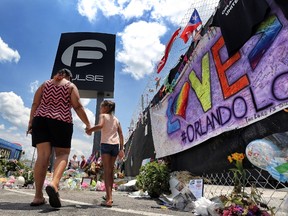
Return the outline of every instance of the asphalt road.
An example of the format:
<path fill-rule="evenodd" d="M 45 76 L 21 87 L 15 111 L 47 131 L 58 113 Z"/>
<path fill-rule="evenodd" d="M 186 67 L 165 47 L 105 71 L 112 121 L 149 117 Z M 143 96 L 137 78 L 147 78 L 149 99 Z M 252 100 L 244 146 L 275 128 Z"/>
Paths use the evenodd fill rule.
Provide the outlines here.
<path fill-rule="evenodd" d="M 127 216 L 138 215 L 159 216 L 176 215 L 182 216 L 186 215 L 193 216 L 192 212 L 186 212 L 178 211 L 173 209 L 165 208 L 165 206 L 159 204 L 157 199 L 145 198 L 137 198 L 129 197 L 127 192 L 123 192 L 117 191 L 113 192 L 113 199 L 114 203 L 112 208 L 101 207 L 100 205 L 104 192 L 83 190 L 85 191 L 71 190 L 61 190 L 60 195 L 62 203 L 62 207 L 58 209 L 51 207 L 48 203 L 44 205 L 36 207 L 32 207 L 29 205 L 33 198 L 34 194 L 34 189 L 0 189 L 0 215 L 3 216 L 13 216 L 11 215 L 20 216 L 49 215 L 90 216 L 95 215 L 108 216 L 118 216 L 123 215 Z M 44 190 L 46 201 L 48 198 Z"/>

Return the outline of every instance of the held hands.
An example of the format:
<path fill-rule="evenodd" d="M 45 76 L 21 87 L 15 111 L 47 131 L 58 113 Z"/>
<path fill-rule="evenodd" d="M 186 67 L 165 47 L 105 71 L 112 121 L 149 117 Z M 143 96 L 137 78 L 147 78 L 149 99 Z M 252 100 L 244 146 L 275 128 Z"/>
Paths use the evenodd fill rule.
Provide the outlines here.
<path fill-rule="evenodd" d="M 91 135 L 93 131 L 94 132 L 95 131 L 95 127 L 91 127 L 89 128 L 85 128 L 85 130 L 86 134 Z"/>
<path fill-rule="evenodd" d="M 87 124 L 85 130 L 86 134 L 90 136 L 92 133 L 90 123 L 88 126 Z"/>

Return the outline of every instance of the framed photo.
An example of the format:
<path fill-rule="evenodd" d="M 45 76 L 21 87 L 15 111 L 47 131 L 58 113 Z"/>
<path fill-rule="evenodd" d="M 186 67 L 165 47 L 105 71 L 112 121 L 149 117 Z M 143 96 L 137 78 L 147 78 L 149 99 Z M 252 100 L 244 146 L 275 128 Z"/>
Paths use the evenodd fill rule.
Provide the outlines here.
<path fill-rule="evenodd" d="M 92 181 L 92 178 L 86 177 L 82 177 L 81 186 L 84 182 L 85 183 L 89 185 L 91 185 Z"/>

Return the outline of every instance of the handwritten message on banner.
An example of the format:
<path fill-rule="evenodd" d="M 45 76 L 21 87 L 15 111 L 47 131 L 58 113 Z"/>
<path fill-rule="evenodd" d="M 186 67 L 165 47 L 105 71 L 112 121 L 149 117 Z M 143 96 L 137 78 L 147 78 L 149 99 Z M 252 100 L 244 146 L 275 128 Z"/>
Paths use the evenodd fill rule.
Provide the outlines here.
<path fill-rule="evenodd" d="M 203 36 L 191 57 L 191 61 L 186 70 L 182 72 L 173 92 L 157 105 L 151 108 L 151 119 L 153 139 L 157 157 L 158 158 L 177 153 L 199 144 L 226 131 L 244 127 L 269 116 L 288 107 L 288 24 L 281 11 L 276 8 L 272 8 L 270 16 L 262 22 L 257 31 L 235 55 L 229 59 L 224 40 L 218 28 Z"/>

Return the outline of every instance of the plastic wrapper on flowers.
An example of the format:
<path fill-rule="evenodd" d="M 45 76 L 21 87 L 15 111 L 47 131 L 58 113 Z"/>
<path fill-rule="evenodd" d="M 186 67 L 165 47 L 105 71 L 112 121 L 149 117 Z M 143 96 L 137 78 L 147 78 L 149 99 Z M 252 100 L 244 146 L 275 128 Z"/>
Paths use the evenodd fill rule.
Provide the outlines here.
<path fill-rule="evenodd" d="M 16 180 L 14 176 L 9 176 L 8 180 L 7 178 L 6 181 L 3 179 L 2 186 L 4 188 L 10 188 L 10 189 L 14 187 L 14 184 Z"/>
<path fill-rule="evenodd" d="M 104 182 L 98 181 L 97 181 L 96 185 L 96 189 L 95 187 L 96 191 L 105 191 L 105 186 Z"/>
<path fill-rule="evenodd" d="M 70 179 L 66 179 L 60 186 L 61 191 L 62 190 L 65 189 L 76 190 L 80 190 L 81 188 L 81 180 L 83 179 L 79 178 L 68 178 Z"/>
<path fill-rule="evenodd" d="M 194 212 L 196 215 L 207 216 L 219 216 L 219 215 L 216 211 L 219 207 L 223 207 L 223 205 L 221 201 L 217 198 L 214 198 L 214 201 L 209 200 L 204 197 L 202 197 L 194 201 Z M 217 201 L 218 199 L 218 203 Z"/>
<path fill-rule="evenodd" d="M 106 190 L 105 187 L 105 183 L 102 181 L 97 181 L 95 186 L 95 190 L 98 191 L 105 191 Z M 113 184 L 113 189 L 116 189 L 117 185 L 116 187 L 116 184 Z"/>
<path fill-rule="evenodd" d="M 18 176 L 16 177 L 12 175 L 7 178 L 0 178 L 0 188 L 3 188 L 16 189 L 20 187 L 23 187 L 25 183 L 25 178 L 22 176 Z"/>
<path fill-rule="evenodd" d="M 88 174 L 82 171 L 80 171 L 73 169 L 68 169 L 70 170 L 66 170 L 63 174 L 63 178 L 65 179 L 70 178 L 72 177 L 73 178 L 80 178 L 89 176 L 87 175 Z"/>
<path fill-rule="evenodd" d="M 132 180 L 130 180 L 130 181 L 124 184 L 120 184 L 118 187 L 118 190 L 121 191 L 126 191 L 130 192 L 137 191 L 136 183 L 136 179 Z"/>
<path fill-rule="evenodd" d="M 81 184 L 81 189 L 88 189 L 90 186 L 88 183 L 84 182 Z"/>

